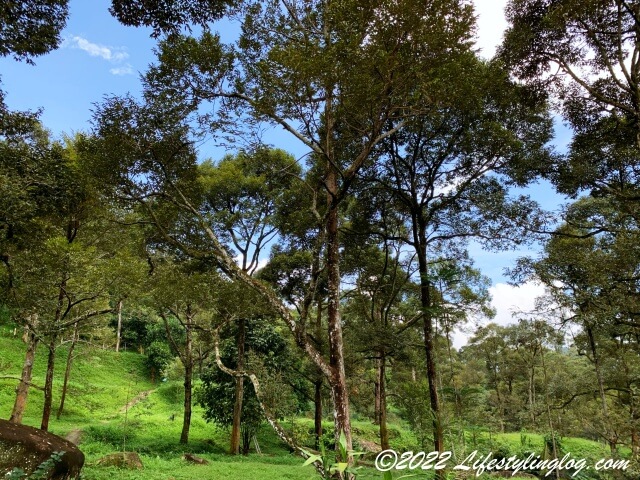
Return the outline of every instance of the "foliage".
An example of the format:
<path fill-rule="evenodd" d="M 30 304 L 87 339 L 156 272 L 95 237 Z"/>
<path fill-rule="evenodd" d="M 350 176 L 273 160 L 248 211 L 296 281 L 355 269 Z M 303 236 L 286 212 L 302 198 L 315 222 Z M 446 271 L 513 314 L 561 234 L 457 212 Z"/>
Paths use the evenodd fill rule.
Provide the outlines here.
<path fill-rule="evenodd" d="M 247 333 L 245 345 L 248 358 L 244 369 L 254 372 L 261 381 L 263 391 L 261 400 L 271 409 L 278 418 L 294 414 L 297 410 L 299 400 L 291 393 L 289 383 L 295 384 L 296 379 L 293 375 L 294 370 L 289 348 L 277 331 L 270 325 L 268 319 L 251 318 L 246 320 L 247 326 Z M 197 403 L 204 408 L 204 418 L 224 427 L 232 426 L 236 383 L 234 378 L 221 371 L 215 364 L 211 364 L 201 375 L 202 384 L 196 392 Z M 264 420 L 264 414 L 250 382 L 244 382 L 241 421 L 244 453 L 248 452 L 250 442 Z M 235 336 L 231 335 L 221 344 L 221 360 L 226 367 L 235 369 L 237 364 L 237 352 L 234 340 Z M 236 328 L 230 328 L 231 334 Z"/>
<path fill-rule="evenodd" d="M 320 446 L 320 454 L 314 454 L 305 450 L 302 451 L 307 458 L 303 465 L 306 466 L 318 462 L 322 467 L 324 474 L 326 480 L 333 478 L 336 473 L 341 475 L 346 473 L 352 475 L 354 479 L 358 474 L 361 467 L 354 467 L 345 462 L 335 461 L 335 455 L 327 451 L 323 442 Z M 339 457 L 343 459 L 350 458 L 357 458 L 365 453 L 362 452 L 347 451 L 347 444 L 345 436 L 343 432 L 341 432 L 338 443 Z"/>
<path fill-rule="evenodd" d="M 192 24 L 197 24 L 205 27 L 208 23 L 221 17 L 225 12 L 227 7 L 236 3 L 235 0 L 187 0 L 173 1 L 168 3 L 156 0 L 151 1 L 139 0 L 112 0 L 110 11 L 122 24 L 130 26 L 146 26 L 152 28 L 154 37 L 169 33 L 177 33 L 184 27 L 188 27 Z"/>
<path fill-rule="evenodd" d="M 146 348 L 146 364 L 151 376 L 151 378 L 157 381 L 164 375 L 164 370 L 174 358 L 174 356 L 166 342 L 154 341 Z"/>
<path fill-rule="evenodd" d="M 18 60 L 25 60 L 32 63 L 32 57 L 42 55 L 58 47 L 61 41 L 60 34 L 66 24 L 68 13 L 68 0 L 26 0 L 18 2 L 5 3 L 0 11 L 0 56 L 6 56 L 11 54 Z"/>

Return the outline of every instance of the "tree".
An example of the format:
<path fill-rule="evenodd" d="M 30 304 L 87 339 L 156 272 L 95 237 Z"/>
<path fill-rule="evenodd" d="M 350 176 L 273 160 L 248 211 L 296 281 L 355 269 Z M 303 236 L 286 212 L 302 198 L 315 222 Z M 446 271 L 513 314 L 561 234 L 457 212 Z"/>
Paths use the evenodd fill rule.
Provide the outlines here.
<path fill-rule="evenodd" d="M 543 282 L 548 290 L 551 305 L 563 322 L 578 325 L 582 332 L 577 338 L 580 350 L 593 364 L 604 425 L 601 429 L 602 435 L 615 450 L 618 435 L 610 414 L 610 403 L 607 399 L 607 389 L 612 387 L 608 380 L 614 377 L 613 384 L 628 390 L 630 404 L 635 403 L 633 389 L 628 387 L 628 379 L 620 378 L 620 371 L 613 375 L 607 372 L 607 358 L 616 358 L 628 348 L 635 349 L 635 339 L 619 343 L 610 341 L 614 338 L 634 337 L 638 332 L 638 289 L 636 284 L 637 254 L 640 244 L 638 236 L 639 230 L 634 218 L 620 212 L 618 199 L 608 197 L 600 198 L 586 197 L 569 206 L 566 213 L 566 223 L 561 225 L 546 244 L 543 254 L 536 260 L 522 260 L 516 272 L 519 279 L 534 278 Z M 617 231 L 611 231 L 609 226 L 617 224 Z M 632 443 L 637 443 L 636 437 Z"/>
<path fill-rule="evenodd" d="M 336 441 L 342 431 L 351 449 L 351 435 L 340 316 L 339 212 L 361 168 L 374 159 L 376 147 L 409 119 L 431 107 L 439 98 L 448 81 L 439 71 L 459 56 L 470 52 L 472 9 L 456 1 L 423 2 L 405 1 L 400 3 L 382 2 L 363 6 L 360 2 L 247 3 L 243 12 L 243 34 L 235 51 L 221 45 L 218 37 L 206 32 L 198 39 L 171 35 L 160 47 L 158 64 L 147 75 L 148 92 L 165 99 L 181 99 L 202 111 L 206 103 L 215 109 L 203 119 L 217 127 L 226 127 L 232 133 L 243 125 L 231 122 L 237 117 L 249 127 L 263 120 L 283 128 L 305 144 L 313 152 L 310 166 L 318 172 L 317 183 L 311 189 L 317 199 L 326 196 L 325 206 L 316 209 L 317 237 L 314 247 L 318 267 L 321 251 L 328 276 L 327 333 L 329 340 L 329 362 L 325 361 L 307 339 L 304 329 L 306 318 L 295 319 L 273 292 L 242 273 L 226 254 L 214 232 L 204 230 L 214 250 L 210 253 L 222 269 L 261 293 L 282 315 L 298 343 L 325 374 L 330 385 L 335 412 Z M 99 134 L 124 133 L 120 146 L 130 134 L 118 130 L 115 98 L 98 111 Z M 197 218 L 197 210 L 174 190 L 172 194 Z M 319 269 L 315 268 L 308 294 L 309 303 L 312 299 Z M 425 19 L 437 19 L 446 21 L 430 22 Z"/>
<path fill-rule="evenodd" d="M 241 416 L 241 425 L 242 455 L 248 455 L 251 441 L 264 420 L 261 402 L 266 402 L 270 410 L 279 417 L 292 413 L 296 410 L 297 400 L 284 378 L 294 376 L 295 362 L 288 345 L 272 324 L 270 319 L 244 312 L 245 323 L 227 324 L 230 330 L 245 329 L 245 334 L 243 368 L 258 373 L 265 386 L 260 401 L 251 385 L 243 384 L 244 391 Z M 202 377 L 202 384 L 197 393 L 198 402 L 205 410 L 204 416 L 207 421 L 212 421 L 223 427 L 233 427 L 236 404 L 236 393 L 237 383 L 234 378 L 214 365 L 210 365 L 205 371 Z M 229 368 L 238 369 L 236 363 L 239 358 L 235 340 L 237 332 L 226 332 L 227 341 L 222 341 L 220 347 L 220 360 Z"/>
<path fill-rule="evenodd" d="M 402 261 L 399 246 L 386 241 L 380 250 L 377 246 L 364 247 L 359 244 L 354 248 L 355 252 L 346 252 L 347 261 L 345 272 L 353 276 L 355 285 L 345 292 L 345 322 L 350 334 L 349 343 L 356 352 L 368 359 L 374 359 L 374 423 L 378 425 L 381 448 L 385 450 L 389 448 L 389 435 L 387 427 L 387 368 L 390 360 L 398 355 L 402 347 L 400 323 L 405 317 L 400 305 L 407 297 L 410 275 Z"/>
<path fill-rule="evenodd" d="M 275 239 L 277 232 L 275 221 L 277 208 L 299 174 L 299 167 L 292 156 L 281 150 L 260 147 L 252 152 L 240 152 L 237 156 L 226 155 L 216 166 L 209 162 L 205 162 L 199 166 L 200 175 L 199 180 L 203 188 L 204 200 L 202 209 L 211 225 L 228 247 L 236 254 L 242 271 L 251 276 L 255 274 L 260 264 L 260 258 L 265 246 Z M 235 379 L 237 383 L 230 449 L 231 454 L 238 454 L 239 450 L 244 377 L 240 376 Z M 241 316 L 237 319 L 241 326 L 238 330 L 238 359 L 235 367 L 242 372 L 244 363 L 244 351 L 245 319 Z"/>
<path fill-rule="evenodd" d="M 434 449 L 442 452 L 444 439 L 438 391 L 437 364 L 435 357 L 435 330 L 437 302 L 433 273 L 441 262 L 465 262 L 467 240 L 473 237 L 491 247 L 522 242 L 525 223 L 531 223 L 535 229 L 544 219 L 536 204 L 526 197 L 510 198 L 508 187 L 515 182 L 526 182 L 528 166 L 545 160 L 547 156 L 544 146 L 550 135 L 550 122 L 546 109 L 529 90 L 510 81 L 505 71 L 497 64 L 483 62 L 470 52 L 455 62 L 451 62 L 445 71 L 451 76 L 450 89 L 444 92 L 443 103 L 417 116 L 390 135 L 380 144 L 380 154 L 384 160 L 375 164 L 366 172 L 372 192 L 380 198 L 372 204 L 381 206 L 371 216 L 378 219 L 378 225 L 386 224 L 397 225 L 390 235 L 415 251 L 422 315 L 414 320 L 422 323 L 426 367 L 431 408 L 433 412 Z M 379 227 L 374 226 L 373 233 L 382 236 L 389 235 Z"/>
<path fill-rule="evenodd" d="M 0 10 L 0 56 L 7 56 L 12 54 L 17 60 L 24 60 L 33 64 L 32 57 L 45 54 L 59 47 L 61 40 L 60 34 L 66 24 L 68 13 L 68 0 L 26 0 L 19 2 L 5 3 Z"/>
<path fill-rule="evenodd" d="M 507 20 L 511 23 L 499 54 L 516 76 L 539 89 L 548 91 L 557 99 L 563 115 L 575 132 L 569 155 L 558 157 L 557 161 L 541 170 L 558 185 L 561 191 L 574 195 L 582 189 L 590 189 L 599 194 L 612 194 L 632 201 L 637 194 L 638 177 L 634 166 L 640 145 L 640 105 L 637 94 L 637 83 L 640 76 L 640 18 L 637 4 L 626 0 L 586 1 L 513 0 L 507 7 Z"/>
<path fill-rule="evenodd" d="M 195 262 L 176 262 L 167 258 L 153 260 L 156 265 L 150 282 L 152 290 L 152 301 L 164 323 L 167 338 L 172 349 L 184 367 L 184 397 L 183 426 L 179 443 L 187 444 L 191 422 L 193 381 L 195 363 L 194 346 L 198 341 L 211 342 L 209 331 L 211 327 L 211 310 L 213 306 L 213 286 L 217 282 L 207 271 Z M 180 328 L 181 338 L 174 334 L 170 326 L 170 320 L 178 321 Z"/>

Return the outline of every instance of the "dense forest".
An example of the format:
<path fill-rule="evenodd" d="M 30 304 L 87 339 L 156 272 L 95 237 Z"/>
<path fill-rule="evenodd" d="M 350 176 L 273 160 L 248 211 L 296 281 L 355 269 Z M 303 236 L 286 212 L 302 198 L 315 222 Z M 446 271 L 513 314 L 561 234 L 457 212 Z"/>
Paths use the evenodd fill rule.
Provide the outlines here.
<path fill-rule="evenodd" d="M 82 352 L 106 350 L 141 357 L 150 384 L 179 384 L 181 433 L 171 440 L 188 450 L 191 425 L 196 416 L 225 429 L 226 450 L 231 456 L 259 449 L 256 434 L 268 425 L 289 450 L 311 458 L 319 474 L 346 479 L 360 475 L 354 467 L 365 446 L 353 421 L 376 425 L 372 450 L 462 452 L 470 438 L 507 434 L 544 436 L 544 456 L 562 458 L 570 437 L 601 443 L 607 457 L 632 460 L 626 469 L 608 473 L 585 470 L 573 478 L 639 478 L 640 428 L 640 3 L 624 0 L 510 0 L 506 12 L 509 27 L 495 56 L 487 61 L 476 52 L 474 5 L 462 0 L 293 1 L 185 0 L 175 2 L 114 0 L 109 12 L 125 26 L 147 28 L 157 42 L 155 61 L 141 74 L 142 94 L 98 98 L 85 132 L 49 132 L 37 112 L 11 110 L 0 95 L 0 337 L 22 349 L 21 365 L 8 362 L 9 355 L 0 351 L 0 388 L 11 392 L 13 404 L 0 406 L 9 421 L 22 424 L 33 395 L 39 395 L 36 427 L 48 431 L 73 408 L 74 359 Z M 67 0 L 31 0 L 0 5 L 0 55 L 31 63 L 58 47 L 69 12 Z M 537 281 L 546 287 L 534 310 L 517 315 L 509 326 L 493 323 L 489 279 L 474 266 L 470 242 L 496 252 L 527 245 L 539 253 L 519 260 L 508 270 L 513 284 Z M 544 179 L 569 200 L 558 212 L 546 211 L 522 189 Z M 308 150 L 298 159 L 283 146 L 265 143 L 261 132 L 276 126 Z M 569 124 L 574 136 L 565 152 L 553 148 L 553 121 Z M 238 39 L 225 43 L 215 28 L 225 20 L 239 25 Z M 208 159 L 201 148 L 209 141 L 226 146 L 226 156 Z M 469 332 L 466 346 L 455 348 L 452 334 L 462 328 Z M 398 427 L 411 431 L 411 442 L 398 444 Z M 43 379 L 33 375 L 36 362 L 45 365 Z M 311 420 L 300 428 L 295 418 Z M 556 468 L 555 477 L 572 474 Z"/>

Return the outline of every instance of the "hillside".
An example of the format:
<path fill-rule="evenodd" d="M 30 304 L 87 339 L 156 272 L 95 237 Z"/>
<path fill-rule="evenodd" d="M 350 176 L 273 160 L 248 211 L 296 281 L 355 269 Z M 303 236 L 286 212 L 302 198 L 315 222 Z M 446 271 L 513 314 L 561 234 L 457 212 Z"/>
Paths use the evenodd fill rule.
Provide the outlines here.
<path fill-rule="evenodd" d="M 246 479 L 252 478 L 310 480 L 317 478 L 311 467 L 302 467 L 302 460 L 289 452 L 268 427 L 263 427 L 257 438 L 262 453 L 235 457 L 227 456 L 228 432 L 204 421 L 200 407 L 195 407 L 189 446 L 178 444 L 181 426 L 182 390 L 180 381 L 153 383 L 149 380 L 142 355 L 129 352 L 116 353 L 84 345 L 77 349 L 65 410 L 60 419 L 52 421 L 51 431 L 62 436 L 70 434 L 80 437 L 80 445 L 87 457 L 84 480 L 133 479 L 139 480 L 211 478 Z M 455 443 L 454 454 L 459 461 L 474 450 L 524 457 L 529 452 L 543 452 L 545 436 L 525 432 L 504 434 L 476 431 L 451 440 Z M 6 329 L 0 337 L 0 377 L 18 377 L 22 365 L 23 343 Z M 139 452 L 145 467 L 143 471 L 130 472 L 101 467 L 94 464 L 101 456 L 123 450 Z M 573 458 L 587 458 L 591 461 L 608 456 L 604 446 L 587 440 L 567 438 L 560 441 L 564 452 L 570 452 Z M 401 424 L 390 425 L 391 446 L 399 451 L 417 450 L 415 436 Z M 357 449 L 362 449 L 377 443 L 377 427 L 364 419 L 353 423 Z M 16 380 L 1 378 L 0 383 L 0 418 L 9 418 Z M 42 401 L 42 391 L 32 388 L 24 423 L 38 427 Z M 63 347 L 58 350 L 54 402 L 59 401 L 67 350 Z M 34 385 L 43 385 L 45 357 L 41 348 L 36 357 L 34 369 Z M 312 419 L 298 418 L 295 428 L 303 440 L 311 440 L 307 434 L 313 427 Z M 181 458 L 184 452 L 195 453 L 211 462 L 206 466 L 191 465 Z M 382 474 L 374 470 L 367 460 L 364 478 L 381 478 Z M 581 478 L 611 478 L 592 475 Z"/>

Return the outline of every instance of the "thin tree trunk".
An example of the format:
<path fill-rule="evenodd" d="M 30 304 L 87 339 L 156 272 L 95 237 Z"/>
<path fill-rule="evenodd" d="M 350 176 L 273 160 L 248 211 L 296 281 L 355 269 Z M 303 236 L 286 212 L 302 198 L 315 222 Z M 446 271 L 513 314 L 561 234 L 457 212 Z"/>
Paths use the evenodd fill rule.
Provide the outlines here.
<path fill-rule="evenodd" d="M 534 426 L 536 425 L 535 408 L 535 396 L 534 392 L 535 370 L 533 366 L 530 371 L 528 390 L 529 404 L 530 414 L 531 420 Z"/>
<path fill-rule="evenodd" d="M 53 333 L 51 336 L 48 348 L 49 349 L 48 356 L 44 390 L 44 401 L 41 425 L 40 429 L 48 432 L 48 428 L 52 407 L 52 396 L 53 380 L 55 365 L 55 354 L 56 350 L 57 334 Z"/>
<path fill-rule="evenodd" d="M 34 332 L 30 330 L 26 330 L 23 339 L 27 344 L 27 348 L 21 376 L 21 380 L 16 389 L 16 396 L 12 412 L 9 420 L 14 423 L 21 424 L 24 412 L 27 406 L 28 392 L 32 377 L 33 366 L 34 362 L 38 339 Z"/>
<path fill-rule="evenodd" d="M 117 336 L 115 350 L 117 352 L 119 352 L 120 348 L 121 337 L 122 323 L 122 311 L 123 301 L 119 300 L 117 307 L 117 333 L 116 331 Z"/>
<path fill-rule="evenodd" d="M 316 450 L 320 450 L 320 443 L 323 431 L 322 426 L 322 385 L 323 383 L 321 379 L 320 379 L 315 382 L 314 409 L 314 434 L 315 438 L 314 445 Z"/>
<path fill-rule="evenodd" d="M 338 208 L 334 203 L 334 199 L 338 192 L 337 174 L 333 166 L 329 164 L 326 182 L 328 194 L 327 199 L 329 210 L 327 218 L 327 259 L 328 281 L 328 303 L 327 308 L 329 347 L 329 356 L 331 373 L 330 384 L 334 410 L 335 441 L 337 446 L 341 434 L 344 434 L 348 451 L 352 450 L 352 436 L 350 419 L 348 390 L 346 381 L 343 338 L 340 311 L 340 280 L 339 259 Z M 351 461 L 348 458 L 341 461 Z"/>
<path fill-rule="evenodd" d="M 322 422 L 323 414 L 322 392 L 323 380 L 322 373 L 318 371 L 318 377 L 314 384 L 315 389 L 314 396 L 314 434 L 315 438 L 314 443 L 315 449 L 319 450 L 321 446 L 321 439 L 323 432 Z M 322 298 L 316 301 L 317 308 L 315 328 L 318 350 L 322 352 L 323 346 L 323 342 L 322 313 L 323 309 Z"/>
<path fill-rule="evenodd" d="M 69 348 L 67 359 L 66 366 L 60 403 L 56 416 L 56 419 L 60 419 L 60 417 L 63 411 L 66 398 L 67 389 L 71 371 L 73 359 L 73 354 L 79 335 L 79 321 L 75 325 L 73 335 L 72 342 Z"/>
<path fill-rule="evenodd" d="M 541 360 L 542 364 L 543 374 L 545 389 L 545 399 L 546 407 L 548 418 L 548 423 L 551 435 L 552 435 L 552 451 L 554 459 L 557 459 L 559 455 L 556 439 L 555 430 L 552 418 L 552 414 L 551 409 L 548 391 L 549 384 L 545 360 L 544 347 L 541 346 Z M 556 467 L 555 471 L 555 475 L 556 479 L 560 479 L 560 469 Z"/>
<path fill-rule="evenodd" d="M 599 356 L 597 354 L 597 348 L 592 328 L 589 324 L 585 325 L 591 351 L 593 358 L 594 366 L 598 384 L 600 397 L 602 405 L 603 413 L 606 423 L 607 421 L 606 430 L 607 439 L 612 455 L 616 450 L 616 441 L 609 427 L 609 418 L 604 385 L 604 380 L 602 375 Z"/>
<path fill-rule="evenodd" d="M 233 418 L 230 448 L 230 454 L 235 455 L 239 454 L 239 450 L 241 437 L 241 416 L 243 400 L 243 392 L 244 376 L 236 376 L 235 403 L 233 413 Z M 244 371 L 245 330 L 245 320 L 240 318 L 239 325 L 239 329 L 237 341 L 237 348 L 238 352 L 237 363 L 237 371 L 241 372 Z"/>
<path fill-rule="evenodd" d="M 387 424 L 386 399 L 386 355 L 382 351 L 379 366 L 379 374 L 378 378 L 380 402 L 379 423 L 379 427 L 380 441 L 382 450 L 386 450 L 390 448 L 389 443 L 389 438 Z"/>
<path fill-rule="evenodd" d="M 187 316 L 186 333 L 184 359 L 185 374 L 184 381 L 184 405 L 183 426 L 180 441 L 183 445 L 188 443 L 192 410 L 192 389 L 193 367 L 194 366 L 192 348 L 191 325 L 191 318 L 189 314 Z"/>
<path fill-rule="evenodd" d="M 52 399 L 53 381 L 55 365 L 55 355 L 59 324 L 62 317 L 63 303 L 65 298 L 67 279 L 66 267 L 62 275 L 52 329 L 50 336 L 49 349 L 47 367 L 44 389 L 44 401 L 41 425 L 41 430 L 48 431 L 48 426 L 51 414 L 52 404 Z M 72 224 L 70 221 L 67 237 L 70 244 L 73 239 L 72 233 Z"/>
<path fill-rule="evenodd" d="M 44 404 L 40 430 L 48 431 L 48 427 L 52 408 L 52 397 L 53 381 L 55 365 L 55 356 L 57 339 L 57 335 L 54 331 L 51 336 L 48 355 L 47 367 L 44 390 Z"/>
<path fill-rule="evenodd" d="M 380 385 L 379 381 L 380 373 L 379 359 L 377 362 L 378 364 L 376 370 L 376 379 L 374 383 L 374 422 L 373 420 L 374 425 L 380 425 L 380 412 L 381 408 L 380 395 Z"/>

